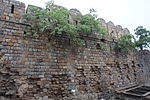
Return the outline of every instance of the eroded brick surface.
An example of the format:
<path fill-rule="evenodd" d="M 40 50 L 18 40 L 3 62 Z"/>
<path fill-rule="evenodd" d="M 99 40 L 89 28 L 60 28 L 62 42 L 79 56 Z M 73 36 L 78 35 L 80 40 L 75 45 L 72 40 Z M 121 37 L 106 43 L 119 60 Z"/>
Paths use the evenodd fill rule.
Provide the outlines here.
<path fill-rule="evenodd" d="M 104 98 L 109 99 L 113 96 L 113 91 L 117 88 L 127 86 L 133 84 L 139 84 L 145 81 L 144 76 L 143 66 L 139 61 L 140 57 L 133 52 L 126 54 L 118 54 L 113 51 L 114 41 L 102 41 L 100 36 L 83 37 L 86 41 L 86 46 L 80 47 L 76 46 L 65 37 L 57 36 L 49 39 L 45 36 L 41 36 L 40 38 L 36 39 L 28 36 L 23 33 L 27 24 L 20 23 L 20 18 L 24 12 L 24 4 L 19 2 L 7 0 L 2 0 L 0 4 L 0 14 L 4 9 L 5 11 L 0 17 L 0 81 L 0 99 L 3 100 L 11 99 L 18 100 L 63 100 L 81 100 L 97 100 L 103 97 Z M 102 43 L 108 46 L 106 50 L 100 50 L 97 46 Z M 15 13 L 9 15 L 11 7 L 12 3 L 15 7 Z M 116 32 L 114 24 L 112 28 L 110 23 L 109 31 L 114 30 Z M 108 26 L 103 20 L 104 27 Z M 110 33 L 114 36 L 116 34 Z M 121 29 L 117 29 L 119 30 L 124 31 Z"/>

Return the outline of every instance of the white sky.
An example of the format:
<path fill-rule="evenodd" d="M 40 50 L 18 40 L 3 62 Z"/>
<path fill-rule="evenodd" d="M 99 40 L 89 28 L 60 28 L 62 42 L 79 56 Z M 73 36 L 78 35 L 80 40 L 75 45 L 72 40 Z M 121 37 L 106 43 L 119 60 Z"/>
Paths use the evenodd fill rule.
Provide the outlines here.
<path fill-rule="evenodd" d="M 69 9 L 74 8 L 76 8 L 82 12 L 82 14 L 84 14 L 89 13 L 89 9 L 92 8 L 94 8 L 99 16 L 101 18 L 105 19 L 106 22 L 111 21 L 116 25 L 120 25 L 124 28 L 126 27 L 131 31 L 129 32 L 134 33 L 134 29 L 138 26 L 143 26 L 149 30 L 150 30 L 150 0 L 54 0 L 57 5 L 63 6 Z M 46 2 L 50 0 L 18 0 L 23 2 L 27 4 L 26 5 L 30 4 L 35 5 L 40 7 L 44 7 Z"/>

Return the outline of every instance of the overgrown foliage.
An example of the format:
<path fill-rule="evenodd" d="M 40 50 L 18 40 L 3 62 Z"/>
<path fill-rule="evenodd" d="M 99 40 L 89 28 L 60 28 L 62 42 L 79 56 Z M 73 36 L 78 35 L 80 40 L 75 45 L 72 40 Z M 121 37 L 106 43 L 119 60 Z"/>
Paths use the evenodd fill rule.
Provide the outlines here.
<path fill-rule="evenodd" d="M 137 49 L 135 48 L 142 50 L 144 49 L 142 48 L 150 48 L 150 31 L 145 28 L 142 27 L 144 26 L 140 26 L 136 28 L 135 31 L 136 39 L 133 35 L 127 34 L 126 34 L 120 37 L 121 38 L 117 41 L 116 48 L 117 50 L 126 52 L 132 49 Z"/>
<path fill-rule="evenodd" d="M 137 36 L 137 40 L 135 42 L 136 47 L 139 48 L 141 49 L 139 50 L 143 50 L 143 48 L 147 48 L 150 47 L 150 31 L 145 28 L 142 27 L 144 26 L 140 26 L 136 28 L 135 31 L 135 35 Z"/>
<path fill-rule="evenodd" d="M 47 3 L 46 4 L 46 9 L 39 9 L 35 7 L 34 6 L 31 10 L 32 14 L 26 14 L 25 16 L 25 20 L 30 21 L 32 20 L 31 30 L 29 30 L 30 34 L 37 37 L 41 34 L 45 34 L 45 33 L 49 35 L 67 35 L 69 38 L 77 43 L 82 44 L 84 44 L 84 42 L 80 37 L 80 35 L 84 34 L 99 33 L 103 34 L 105 33 L 104 29 L 100 28 L 99 23 L 100 23 L 97 19 L 97 18 L 96 14 L 91 14 L 96 11 L 93 9 L 90 10 L 90 14 L 88 15 L 80 15 L 76 16 L 80 19 L 80 23 L 79 23 L 76 25 L 70 23 L 70 18 L 69 20 L 70 14 L 70 12 L 66 9 L 62 7 L 55 7 L 54 3 L 55 2 L 51 1 Z"/>
<path fill-rule="evenodd" d="M 132 40 L 134 39 L 134 36 L 130 34 L 124 34 L 126 35 L 122 35 L 119 39 L 116 44 L 116 49 L 119 51 L 127 52 L 132 49 L 135 49 L 135 44 Z"/>

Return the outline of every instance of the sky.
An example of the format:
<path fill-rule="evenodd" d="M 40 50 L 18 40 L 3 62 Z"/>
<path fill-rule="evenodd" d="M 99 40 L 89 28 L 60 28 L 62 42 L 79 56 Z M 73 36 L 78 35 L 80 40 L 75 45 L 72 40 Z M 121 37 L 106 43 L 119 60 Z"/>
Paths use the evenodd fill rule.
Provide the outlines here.
<path fill-rule="evenodd" d="M 134 33 L 134 29 L 138 27 L 139 26 L 143 26 L 147 29 L 150 30 L 150 0 L 54 0 L 54 3 L 58 5 L 62 6 L 69 9 L 74 8 L 78 9 L 82 14 L 86 14 L 90 12 L 89 11 L 90 8 L 94 8 L 97 12 L 99 18 L 103 18 L 106 22 L 111 21 L 116 25 L 120 25 L 124 28 L 128 27 L 127 28 L 131 31 L 130 32 L 132 35 Z M 51 0 L 18 0 L 25 3 L 27 7 L 28 4 L 34 5 L 45 8 L 45 3 Z"/>

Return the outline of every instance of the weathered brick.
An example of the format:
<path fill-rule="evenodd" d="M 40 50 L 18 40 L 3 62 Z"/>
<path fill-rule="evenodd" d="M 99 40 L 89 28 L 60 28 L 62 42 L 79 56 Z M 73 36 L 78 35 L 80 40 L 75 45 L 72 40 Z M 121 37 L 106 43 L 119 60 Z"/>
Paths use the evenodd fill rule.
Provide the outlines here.
<path fill-rule="evenodd" d="M 25 93 L 21 92 L 21 95 L 14 93 L 13 97 L 23 96 L 24 98 L 33 97 L 39 95 L 39 98 L 44 99 L 48 99 L 48 97 L 59 99 L 61 99 L 65 96 L 73 95 L 72 91 L 76 91 L 76 94 L 87 93 L 95 93 L 100 94 L 109 89 L 114 89 L 119 87 L 123 87 L 127 85 L 133 84 L 145 81 L 143 78 L 143 70 L 137 58 L 141 58 L 131 52 L 124 56 L 118 55 L 112 50 L 100 50 L 96 48 L 96 44 L 100 42 L 102 37 L 97 35 L 93 36 L 86 36 L 84 37 L 87 43 L 87 47 L 79 47 L 66 44 L 67 38 L 63 37 L 55 36 L 52 41 L 48 41 L 47 36 L 42 36 L 37 39 L 35 39 L 28 37 L 24 33 L 26 25 L 23 23 L 19 23 L 25 11 L 25 7 L 23 3 L 16 2 L 15 0 L 3 0 L 3 3 L 7 3 L 7 5 L 3 5 L 0 2 L 0 10 L 2 9 L 1 4 L 3 6 L 7 6 L 11 7 L 10 4 L 14 4 L 16 8 L 15 9 L 14 14 L 10 14 L 10 9 L 6 7 L 5 14 L 1 14 L 0 18 L 7 20 L 8 21 L 0 21 L 0 73 L 4 73 L 0 75 L 0 79 L 5 79 L 0 81 L 0 90 L 4 90 L 4 93 L 7 93 L 10 88 L 18 93 L 19 90 L 26 91 Z M 113 23 L 106 23 L 103 19 L 102 26 L 104 27 L 108 26 L 108 31 L 113 37 L 109 36 L 106 40 L 109 40 L 105 43 L 106 45 L 115 44 L 109 39 L 114 38 L 119 38 L 116 35 L 115 37 L 116 31 L 122 34 L 122 32 L 127 31 L 127 30 L 122 31 L 121 26 L 114 26 Z M 20 90 L 19 88 L 25 83 L 30 84 Z M 143 65 L 148 65 L 149 60 L 146 61 Z M 114 35 L 110 32 L 114 30 Z M 13 81 L 11 79 L 13 75 Z M 145 54 L 148 55 L 149 53 Z M 9 86 L 6 85 L 9 84 Z"/>

